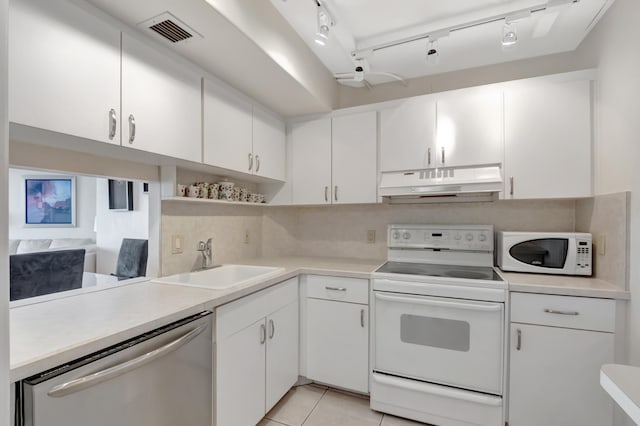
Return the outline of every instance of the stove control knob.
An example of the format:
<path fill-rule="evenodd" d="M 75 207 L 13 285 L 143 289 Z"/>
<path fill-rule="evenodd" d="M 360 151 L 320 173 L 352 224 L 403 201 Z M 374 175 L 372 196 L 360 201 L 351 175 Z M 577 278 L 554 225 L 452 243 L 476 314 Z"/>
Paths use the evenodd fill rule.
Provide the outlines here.
<path fill-rule="evenodd" d="M 396 240 L 400 238 L 400 233 L 398 231 L 394 231 L 392 235 L 392 237 L 395 241 Z"/>
<path fill-rule="evenodd" d="M 467 233 L 465 238 L 466 238 L 467 241 L 472 241 L 474 238 L 473 234 L 469 233 Z"/>
<path fill-rule="evenodd" d="M 486 235 L 482 234 L 481 233 L 478 237 L 479 241 L 483 242 L 486 241 L 487 238 Z"/>
<path fill-rule="evenodd" d="M 456 239 L 454 240 L 461 240 L 462 238 L 461 234 L 456 234 L 454 238 Z"/>
<path fill-rule="evenodd" d="M 407 240 L 410 239 L 411 236 L 409 232 L 404 232 L 402 235 L 403 239 Z"/>

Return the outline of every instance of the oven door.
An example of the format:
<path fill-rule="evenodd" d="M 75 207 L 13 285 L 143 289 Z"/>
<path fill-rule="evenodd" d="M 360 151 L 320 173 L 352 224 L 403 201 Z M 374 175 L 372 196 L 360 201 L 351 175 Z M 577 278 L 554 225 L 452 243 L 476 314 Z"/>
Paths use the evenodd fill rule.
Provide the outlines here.
<path fill-rule="evenodd" d="M 499 395 L 502 395 L 503 371 L 504 315 L 504 304 L 456 299 L 375 292 L 375 318 L 374 371 Z"/>

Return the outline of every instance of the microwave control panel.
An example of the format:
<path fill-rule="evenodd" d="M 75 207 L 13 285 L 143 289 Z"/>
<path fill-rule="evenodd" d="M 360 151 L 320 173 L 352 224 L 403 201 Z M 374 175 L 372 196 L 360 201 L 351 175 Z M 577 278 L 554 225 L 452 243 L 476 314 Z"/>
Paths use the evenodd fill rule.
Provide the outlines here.
<path fill-rule="evenodd" d="M 591 273 L 591 266 L 592 260 L 591 245 L 591 241 L 586 239 L 577 239 L 576 242 L 576 268 L 586 270 L 581 272 L 588 272 L 589 276 Z"/>

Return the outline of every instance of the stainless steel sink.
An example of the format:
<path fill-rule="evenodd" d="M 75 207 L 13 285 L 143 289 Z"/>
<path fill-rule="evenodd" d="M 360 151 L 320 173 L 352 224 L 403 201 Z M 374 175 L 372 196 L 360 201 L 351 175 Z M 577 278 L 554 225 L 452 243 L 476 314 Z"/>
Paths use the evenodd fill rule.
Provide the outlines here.
<path fill-rule="evenodd" d="M 194 272 L 178 274 L 154 279 L 153 281 L 166 284 L 172 284 L 204 288 L 218 290 L 228 289 L 235 286 L 240 286 L 252 282 L 256 282 L 280 274 L 285 268 L 241 265 L 224 265 L 211 269 Z"/>

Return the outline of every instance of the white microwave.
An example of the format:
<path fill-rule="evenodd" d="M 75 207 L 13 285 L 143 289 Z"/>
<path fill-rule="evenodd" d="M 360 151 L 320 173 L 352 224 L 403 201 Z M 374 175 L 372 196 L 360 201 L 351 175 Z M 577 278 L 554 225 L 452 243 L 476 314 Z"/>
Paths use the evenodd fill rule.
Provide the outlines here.
<path fill-rule="evenodd" d="M 526 232 L 497 232 L 497 265 L 504 271 L 552 274 L 592 276 L 592 235 L 587 233 L 548 233 Z"/>

